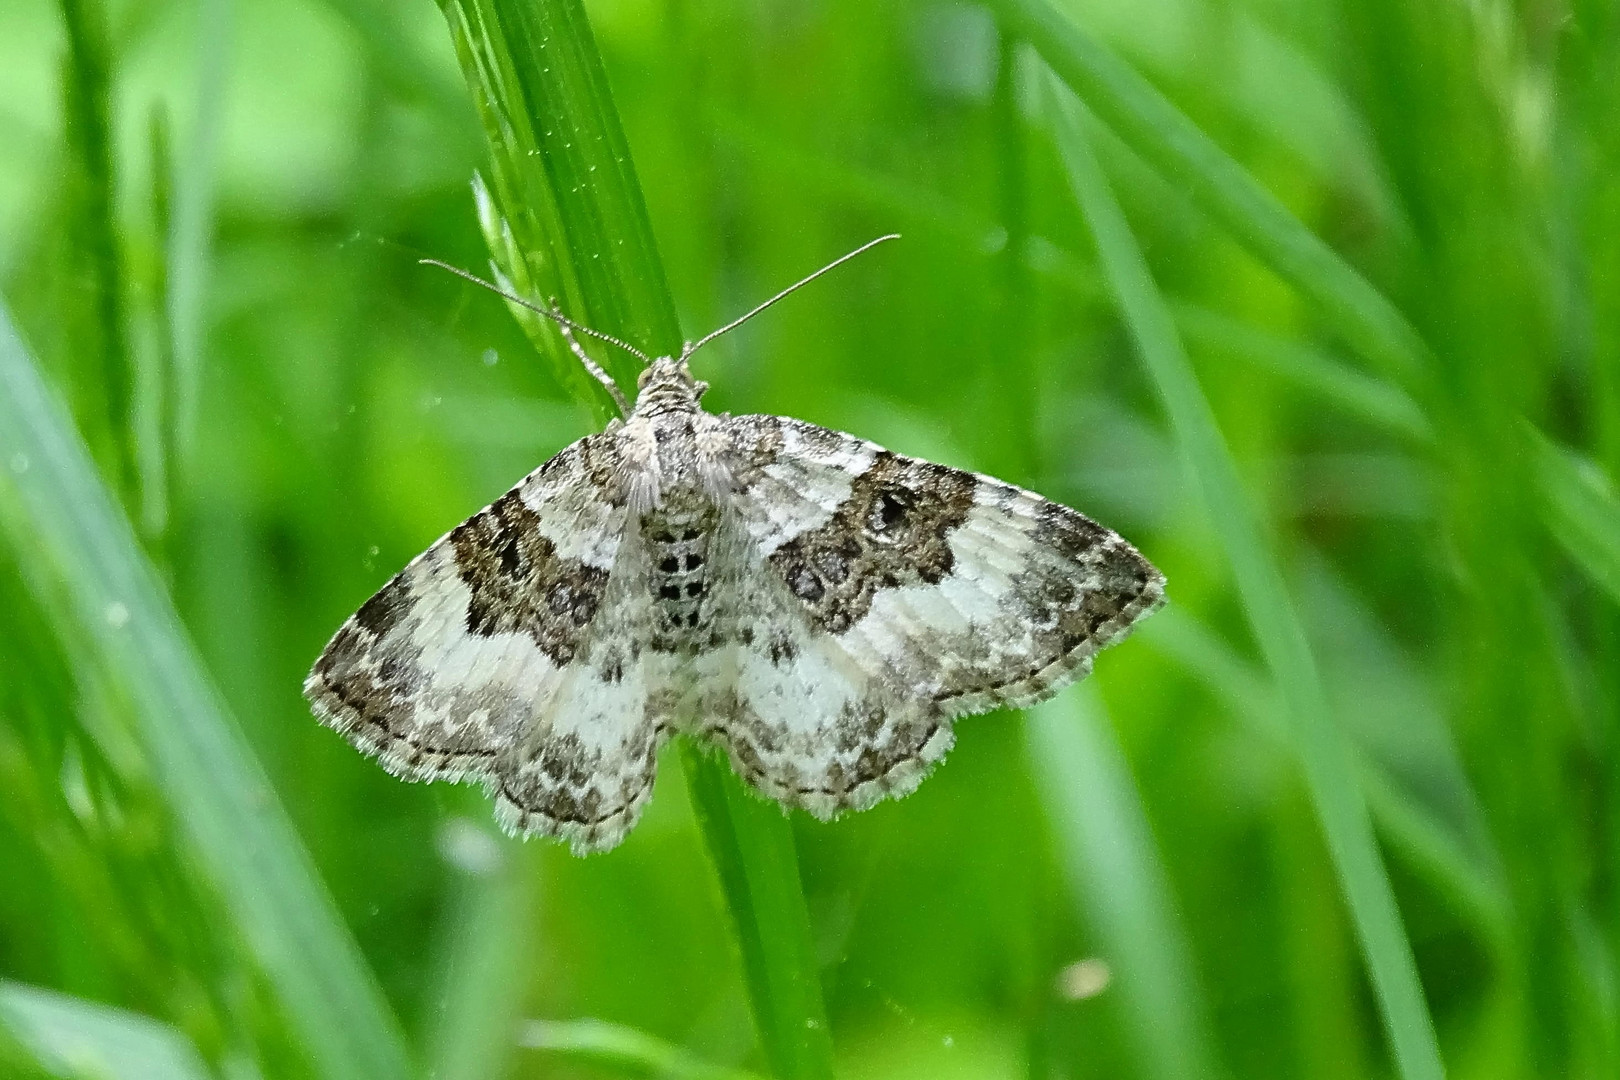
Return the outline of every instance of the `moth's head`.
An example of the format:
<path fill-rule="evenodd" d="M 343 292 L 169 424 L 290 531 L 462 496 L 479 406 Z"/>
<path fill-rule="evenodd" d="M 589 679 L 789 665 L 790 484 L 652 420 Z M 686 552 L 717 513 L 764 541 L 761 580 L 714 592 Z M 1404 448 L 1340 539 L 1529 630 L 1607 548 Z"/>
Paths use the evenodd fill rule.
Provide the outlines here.
<path fill-rule="evenodd" d="M 635 412 L 644 415 L 681 409 L 691 411 L 697 409 L 699 401 L 709 385 L 692 377 L 685 356 L 677 358 L 660 357 L 644 368 L 639 377 Z"/>

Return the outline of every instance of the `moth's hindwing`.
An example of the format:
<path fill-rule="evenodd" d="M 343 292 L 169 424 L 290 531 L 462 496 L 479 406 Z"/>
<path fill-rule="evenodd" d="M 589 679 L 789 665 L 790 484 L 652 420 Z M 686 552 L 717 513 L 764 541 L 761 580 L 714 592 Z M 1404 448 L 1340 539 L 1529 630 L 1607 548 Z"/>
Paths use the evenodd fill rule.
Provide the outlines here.
<path fill-rule="evenodd" d="M 627 511 L 615 440 L 598 434 L 568 447 L 487 508 L 460 525 L 399 573 L 342 626 L 318 659 L 304 689 L 318 716 L 397 775 L 413 780 L 480 778 L 496 797 L 498 817 L 510 829 L 566 837 L 578 852 L 612 847 L 634 823 L 650 791 L 657 745 L 666 732 L 647 717 L 648 675 L 635 651 L 621 646 L 640 632 L 628 581 L 613 579 L 621 559 Z"/>
<path fill-rule="evenodd" d="M 824 817 L 911 791 L 952 743 L 951 720 L 957 716 L 1039 701 L 1089 672 L 1093 657 L 1163 602 L 1163 576 L 1123 538 L 1070 509 L 1000 481 L 892 453 L 852 436 L 782 417 L 750 416 L 729 421 L 735 515 L 761 562 L 738 606 L 733 688 L 717 688 L 707 734 L 727 745 L 739 769 L 763 792 Z"/>

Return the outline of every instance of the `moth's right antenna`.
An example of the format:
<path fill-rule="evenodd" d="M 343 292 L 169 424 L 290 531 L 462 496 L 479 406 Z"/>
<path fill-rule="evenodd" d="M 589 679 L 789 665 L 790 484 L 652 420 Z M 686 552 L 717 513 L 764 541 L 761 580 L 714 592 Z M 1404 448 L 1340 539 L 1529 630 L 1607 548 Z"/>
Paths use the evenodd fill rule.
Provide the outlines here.
<path fill-rule="evenodd" d="M 704 345 L 736 328 L 809 283 L 839 266 L 883 242 L 899 238 L 899 234 L 888 234 L 872 240 L 828 264 L 773 296 L 745 314 L 698 340 L 683 347 L 681 359 L 686 359 Z"/>
<path fill-rule="evenodd" d="M 575 322 L 562 314 L 554 299 L 550 308 L 540 306 L 467 271 L 435 259 L 420 259 L 419 264 L 436 266 L 483 287 L 512 302 L 546 317 L 557 323 L 567 344 L 589 373 L 605 387 L 624 416 L 628 416 L 631 410 L 623 393 L 615 382 L 583 349 L 574 336 L 576 332 L 604 341 L 632 354 L 648 364 L 653 362 L 651 357 L 626 341 Z"/>

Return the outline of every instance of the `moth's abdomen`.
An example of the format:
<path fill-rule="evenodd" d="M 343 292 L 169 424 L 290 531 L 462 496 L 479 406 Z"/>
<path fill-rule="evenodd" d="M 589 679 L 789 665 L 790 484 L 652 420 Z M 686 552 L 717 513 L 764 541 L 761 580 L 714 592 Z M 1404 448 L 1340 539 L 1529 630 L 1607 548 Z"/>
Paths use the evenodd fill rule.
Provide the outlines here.
<path fill-rule="evenodd" d="M 668 500 L 662 507 L 642 517 L 641 529 L 650 564 L 649 585 L 656 621 L 653 649 L 661 651 L 687 651 L 708 639 L 711 604 L 711 541 L 717 516 L 711 505 L 680 505 L 677 500 Z"/>

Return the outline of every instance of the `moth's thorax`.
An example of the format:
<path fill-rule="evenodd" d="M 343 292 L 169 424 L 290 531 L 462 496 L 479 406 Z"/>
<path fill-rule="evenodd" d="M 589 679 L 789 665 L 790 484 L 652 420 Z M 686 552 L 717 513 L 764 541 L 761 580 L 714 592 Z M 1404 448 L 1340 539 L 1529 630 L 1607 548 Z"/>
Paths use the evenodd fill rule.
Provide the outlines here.
<path fill-rule="evenodd" d="M 638 393 L 633 412 L 633 416 L 650 417 L 668 413 L 692 413 L 700 410 L 699 401 L 708 384 L 693 379 L 685 361 L 660 357 L 643 370 L 638 381 Z"/>
<path fill-rule="evenodd" d="M 717 500 L 725 485 L 716 418 L 703 411 L 698 403 L 707 385 L 693 379 L 684 361 L 660 358 L 642 373 L 636 405 L 625 429 L 638 431 L 637 438 L 652 445 L 643 467 L 652 474 L 644 489 L 657 494 L 639 507 L 637 525 L 649 565 L 647 582 L 656 616 L 652 647 L 657 652 L 696 653 L 712 638 L 711 543 L 721 516 Z"/>
<path fill-rule="evenodd" d="M 632 511 L 638 515 L 660 508 L 669 500 L 697 494 L 712 502 L 722 498 L 731 484 L 724 419 L 704 411 L 698 403 L 706 384 L 692 380 L 683 362 L 660 359 L 643 371 L 636 407 L 623 423 L 610 428 L 618 447 Z"/>

